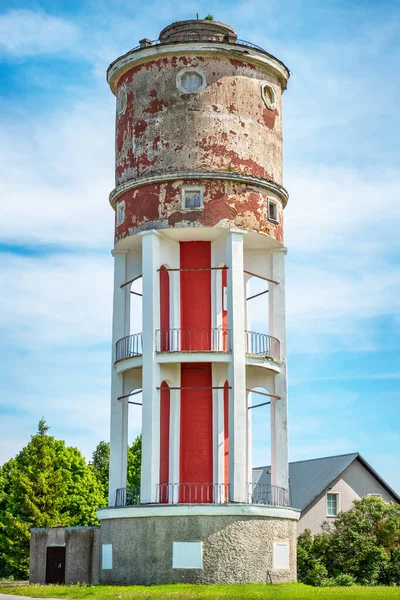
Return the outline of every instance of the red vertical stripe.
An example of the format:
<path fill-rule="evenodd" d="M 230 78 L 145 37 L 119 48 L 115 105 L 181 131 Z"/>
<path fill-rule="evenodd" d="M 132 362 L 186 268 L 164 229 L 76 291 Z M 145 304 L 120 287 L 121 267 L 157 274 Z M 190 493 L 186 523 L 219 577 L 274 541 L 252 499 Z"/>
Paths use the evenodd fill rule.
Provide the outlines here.
<path fill-rule="evenodd" d="M 181 271 L 180 276 L 181 326 L 181 344 L 182 350 L 205 350 L 210 349 L 211 319 L 211 270 L 194 270 L 192 271 Z M 211 265 L 211 242 L 180 242 L 180 269 L 209 269 Z"/>
<path fill-rule="evenodd" d="M 224 385 L 224 483 L 227 484 L 229 483 L 229 395 L 228 382 L 226 381 Z"/>
<path fill-rule="evenodd" d="M 224 332 L 228 330 L 228 313 L 226 303 L 226 296 L 225 292 L 227 287 L 227 270 L 223 268 L 222 273 L 222 291 L 221 289 L 222 297 L 222 328 Z M 223 350 L 226 351 L 228 350 L 228 334 L 223 333 Z"/>
<path fill-rule="evenodd" d="M 210 363 L 182 363 L 181 368 L 181 388 L 207 388 L 193 390 L 181 389 L 181 427 L 180 450 L 180 480 L 182 484 L 190 484 L 182 487 L 180 502 L 213 502 L 212 488 L 213 462 L 212 433 L 212 371 Z M 183 350 L 204 350 L 210 348 L 211 312 L 211 270 L 196 270 L 192 271 L 181 271 L 180 277 L 181 297 L 181 323 L 182 333 L 181 344 Z M 180 242 L 180 268 L 185 269 L 211 268 L 211 242 Z"/>
<path fill-rule="evenodd" d="M 213 460 L 212 435 L 212 389 L 205 389 L 187 390 L 181 389 L 181 432 L 180 455 L 180 481 L 184 484 L 202 484 L 196 488 L 186 487 L 186 495 L 191 488 L 192 497 L 190 501 L 194 501 L 193 494 L 197 492 L 197 501 L 212 502 L 212 492 Z M 182 363 L 181 368 L 181 388 L 190 387 L 212 388 L 212 372 L 210 363 Z M 185 489 L 181 495 L 181 502 L 189 502 L 189 496 L 184 497 Z"/>
<path fill-rule="evenodd" d="M 167 351 L 170 349 L 169 345 L 170 337 L 169 333 L 170 323 L 170 290 L 169 273 L 164 265 L 160 269 L 160 330 L 161 328 L 160 337 L 160 351 Z"/>
<path fill-rule="evenodd" d="M 170 434 L 170 390 L 168 385 L 164 380 L 161 385 L 160 396 L 160 484 L 169 484 L 169 456 Z M 168 490 L 166 485 L 161 485 L 160 492 L 160 502 L 168 502 Z"/>

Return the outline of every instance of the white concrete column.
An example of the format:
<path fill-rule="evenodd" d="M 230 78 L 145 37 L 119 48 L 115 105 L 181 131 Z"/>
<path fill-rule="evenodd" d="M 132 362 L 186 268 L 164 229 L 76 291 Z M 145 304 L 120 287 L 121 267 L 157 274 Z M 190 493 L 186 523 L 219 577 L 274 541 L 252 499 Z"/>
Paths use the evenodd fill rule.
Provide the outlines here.
<path fill-rule="evenodd" d="M 155 230 L 140 233 L 142 240 L 142 283 L 143 305 L 143 355 L 142 384 L 143 395 L 142 420 L 142 459 L 141 482 L 141 503 L 156 502 L 157 490 L 156 486 L 159 482 L 160 456 L 160 392 L 156 389 L 161 386 L 160 375 L 160 368 L 156 360 L 155 349 L 155 331 L 159 328 L 160 318 L 160 275 L 158 271 L 162 262 L 160 258 L 160 242 L 159 235 Z"/>
<path fill-rule="evenodd" d="M 112 336 L 112 359 L 111 394 L 110 441 L 109 491 L 109 506 L 115 506 L 117 488 L 126 488 L 127 469 L 128 423 L 128 399 L 118 400 L 120 396 L 124 395 L 123 384 L 123 375 L 116 372 L 114 365 L 116 349 L 116 342 L 120 339 L 129 334 L 130 286 L 120 287 L 126 282 L 127 264 L 127 251 L 113 251 L 114 261 L 114 290 Z"/>
<path fill-rule="evenodd" d="M 275 378 L 275 395 L 280 396 L 279 400 L 271 398 L 271 484 L 289 490 L 288 471 L 288 460 L 287 389 L 286 350 L 285 296 L 285 272 L 284 263 L 286 247 L 272 253 L 272 279 L 278 281 L 279 285 L 273 284 L 269 285 L 270 328 L 270 334 L 280 340 L 281 366 L 280 372 Z"/>
<path fill-rule="evenodd" d="M 247 468 L 247 412 L 246 389 L 245 356 L 245 292 L 243 268 L 243 237 L 245 232 L 235 230 L 231 230 L 226 239 L 228 282 L 228 325 L 231 332 L 231 339 L 232 361 L 229 366 L 228 373 L 228 383 L 233 388 L 229 390 L 229 475 L 231 500 L 238 502 L 244 502 L 246 498 Z"/>

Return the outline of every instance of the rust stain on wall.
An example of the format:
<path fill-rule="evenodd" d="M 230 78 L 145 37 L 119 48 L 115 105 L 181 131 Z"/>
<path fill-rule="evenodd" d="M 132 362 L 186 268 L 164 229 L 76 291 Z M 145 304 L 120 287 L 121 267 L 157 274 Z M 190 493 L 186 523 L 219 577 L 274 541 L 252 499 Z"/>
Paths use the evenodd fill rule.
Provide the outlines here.
<path fill-rule="evenodd" d="M 281 161 L 282 147 L 281 120 L 279 111 L 268 111 L 261 101 L 261 82 L 268 81 L 277 87 L 278 109 L 280 105 L 280 89 L 273 75 L 243 60 L 230 59 L 223 56 L 174 56 L 153 60 L 133 67 L 121 77 L 118 87 L 125 86 L 127 91 L 127 105 L 123 114 L 117 114 L 116 127 L 116 185 L 134 179 L 163 172 L 200 170 L 215 171 L 234 170 L 239 173 L 251 174 L 281 183 L 282 174 Z M 201 69 L 206 78 L 206 87 L 197 94 L 182 94 L 176 84 L 176 77 L 180 70 L 189 66 Z"/>
<path fill-rule="evenodd" d="M 264 190 L 258 187 L 229 181 L 213 180 L 194 180 L 188 180 L 145 185 L 127 192 L 121 197 L 125 202 L 125 222 L 116 228 L 116 241 L 125 237 L 147 229 L 162 229 L 166 227 L 210 227 L 217 226 L 229 228 L 234 227 L 259 232 L 266 233 L 278 241 L 283 243 L 282 208 L 278 198 L 278 223 L 274 223 L 268 220 L 267 195 Z M 182 185 L 204 187 L 204 211 L 190 211 L 182 210 L 181 201 L 181 191 Z"/>

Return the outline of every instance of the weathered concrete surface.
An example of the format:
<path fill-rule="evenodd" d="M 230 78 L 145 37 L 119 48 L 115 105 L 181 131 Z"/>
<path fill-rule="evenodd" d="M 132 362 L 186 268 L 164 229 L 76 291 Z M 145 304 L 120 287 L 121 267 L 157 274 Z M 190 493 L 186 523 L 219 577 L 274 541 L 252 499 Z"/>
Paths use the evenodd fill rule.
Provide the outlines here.
<path fill-rule="evenodd" d="M 209 170 L 214 171 L 233 169 L 240 173 L 257 176 L 280 183 L 282 179 L 282 150 L 281 85 L 276 76 L 265 69 L 230 55 L 209 56 L 204 50 L 204 55 L 190 56 L 179 55 L 153 59 L 133 67 L 119 79 L 116 130 L 116 185 L 140 177 L 171 171 Z M 178 89 L 176 79 L 179 72 L 185 68 L 199 69 L 206 79 L 206 87 L 198 93 L 183 93 Z M 272 85 L 276 98 L 276 109 L 269 110 L 262 99 L 261 84 L 266 82 Z"/>
<path fill-rule="evenodd" d="M 281 201 L 275 193 L 268 193 L 259 186 L 231 181 L 211 180 L 199 180 L 191 179 L 145 185 L 128 191 L 119 197 L 117 202 L 125 200 L 125 221 L 116 228 L 116 242 L 127 236 L 132 235 L 144 230 L 177 227 L 215 227 L 237 228 L 265 233 L 283 244 L 283 210 Z M 204 209 L 192 211 L 182 210 L 181 199 L 182 186 L 189 186 L 202 187 L 204 191 Z M 268 206 L 267 197 L 271 197 L 276 202 L 278 210 L 278 223 L 272 222 L 268 219 Z"/>
<path fill-rule="evenodd" d="M 66 546 L 66 561 L 65 584 L 74 584 L 79 582 L 96 584 L 99 580 L 99 549 L 100 527 L 58 527 L 56 528 L 32 529 L 30 545 L 30 583 L 44 584 L 46 580 L 46 554 L 48 546 Z"/>
<path fill-rule="evenodd" d="M 204 516 L 198 516 L 127 518 L 104 520 L 101 526 L 101 543 L 112 544 L 113 554 L 113 569 L 100 571 L 100 580 L 103 583 L 136 584 L 189 583 L 232 583 L 265 582 L 269 570 L 274 582 L 283 582 L 296 581 L 296 520 L 241 516 Z M 174 541 L 194 542 L 203 540 L 203 569 L 172 569 L 172 550 Z M 273 541 L 279 542 L 286 541 L 290 544 L 290 568 L 286 570 L 272 570 Z"/>

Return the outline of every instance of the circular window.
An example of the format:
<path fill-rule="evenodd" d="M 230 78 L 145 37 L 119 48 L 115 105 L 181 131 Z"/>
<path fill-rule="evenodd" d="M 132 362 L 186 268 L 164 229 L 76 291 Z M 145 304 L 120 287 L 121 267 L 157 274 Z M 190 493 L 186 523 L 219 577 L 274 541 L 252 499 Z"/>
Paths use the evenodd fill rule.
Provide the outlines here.
<path fill-rule="evenodd" d="M 274 110 L 276 107 L 276 96 L 274 88 L 268 83 L 262 83 L 261 88 L 261 93 L 265 104 L 269 110 Z"/>
<path fill-rule="evenodd" d="M 120 115 L 124 113 L 126 109 L 127 103 L 127 98 L 128 94 L 127 89 L 125 85 L 123 85 L 119 88 L 117 98 L 117 103 L 116 107 L 118 115 Z"/>
<path fill-rule="evenodd" d="M 200 91 L 205 88 L 206 82 L 205 75 L 200 71 L 192 69 L 184 69 L 178 73 L 177 78 L 177 86 L 182 92 L 187 93 L 195 93 Z"/>

